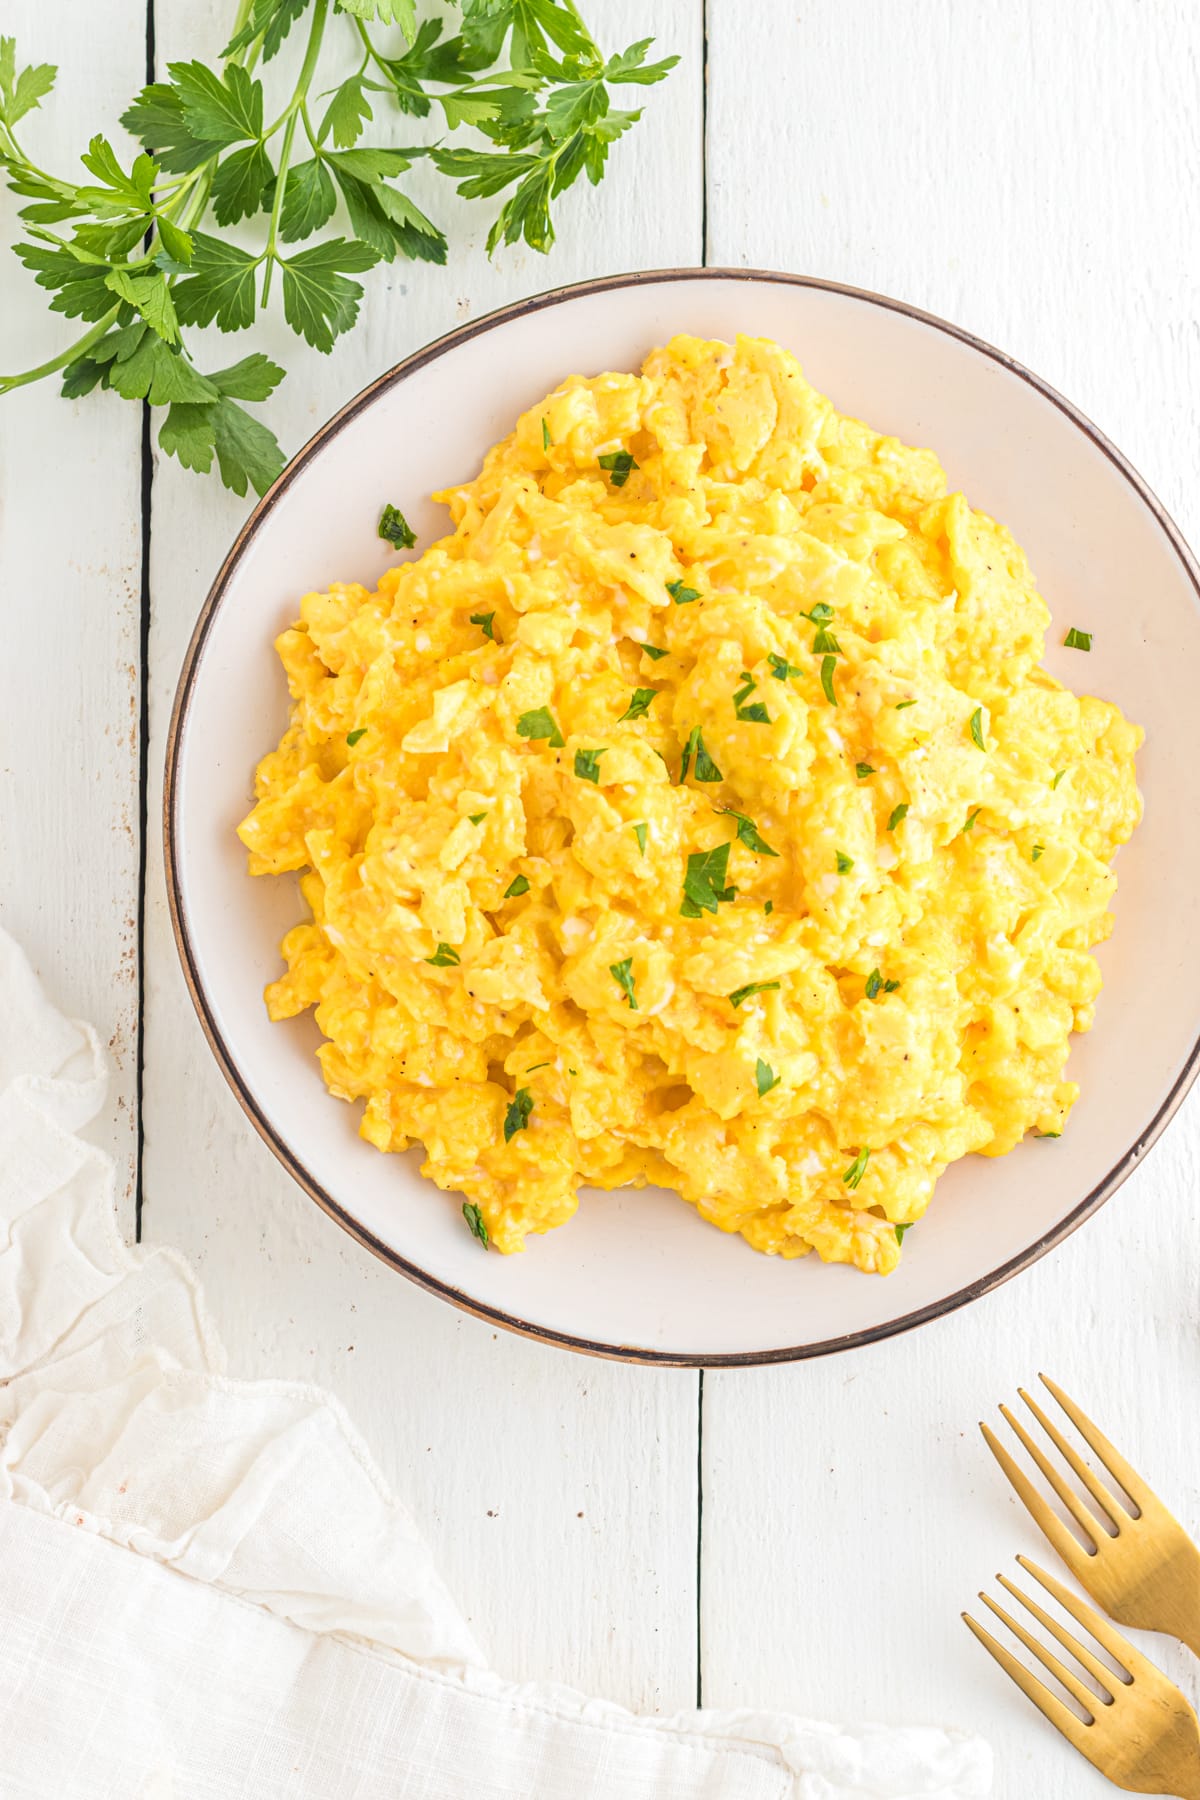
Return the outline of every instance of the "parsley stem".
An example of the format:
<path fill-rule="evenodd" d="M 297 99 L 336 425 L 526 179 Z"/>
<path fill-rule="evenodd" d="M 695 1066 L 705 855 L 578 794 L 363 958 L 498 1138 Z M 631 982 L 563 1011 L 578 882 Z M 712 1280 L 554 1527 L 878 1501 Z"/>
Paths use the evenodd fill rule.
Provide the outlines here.
<path fill-rule="evenodd" d="M 115 322 L 120 310 L 119 302 L 87 332 L 54 357 L 34 368 L 12 376 L 0 376 L 0 395 L 39 380 L 62 369 L 83 354 L 104 336 Z"/>
<path fill-rule="evenodd" d="M 272 271 L 277 257 L 276 250 L 278 231 L 287 182 L 287 174 L 296 125 L 315 72 L 328 15 L 328 0 L 316 0 L 308 43 L 291 102 L 288 107 L 280 151 L 267 243 L 263 255 L 264 269 L 261 303 L 265 308 L 269 295 Z"/>

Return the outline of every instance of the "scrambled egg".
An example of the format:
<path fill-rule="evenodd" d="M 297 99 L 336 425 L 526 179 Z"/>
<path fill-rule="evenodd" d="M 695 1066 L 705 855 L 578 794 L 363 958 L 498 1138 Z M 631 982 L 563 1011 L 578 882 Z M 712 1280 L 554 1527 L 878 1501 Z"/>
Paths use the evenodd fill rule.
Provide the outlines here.
<path fill-rule="evenodd" d="M 287 973 L 266 990 L 275 1020 L 315 1007 L 324 1079 L 335 1096 L 365 1103 L 361 1134 L 383 1151 L 425 1145 L 424 1173 L 463 1196 L 470 1228 L 504 1253 L 572 1217 L 579 1186 L 663 1184 L 758 1250 L 890 1271 L 945 1166 L 970 1152 L 1003 1155 L 1027 1133 L 1061 1134 L 1078 1089 L 1063 1077 L 1070 1033 L 1090 1027 L 1101 976 L 1089 949 L 1110 931 L 1111 857 L 1140 817 L 1133 758 L 1143 734 L 1106 701 L 1076 697 L 1038 667 L 1049 615 L 1012 536 L 947 488 L 938 460 L 839 414 L 774 342 L 677 339 L 650 354 L 641 373 L 568 378 L 489 452 L 477 479 L 444 494 L 455 530 L 369 590 L 351 583 L 308 595 L 278 645 L 294 701 L 291 728 L 258 770 L 256 807 L 240 828 L 254 874 L 298 872 L 310 916 L 284 939 Z"/>

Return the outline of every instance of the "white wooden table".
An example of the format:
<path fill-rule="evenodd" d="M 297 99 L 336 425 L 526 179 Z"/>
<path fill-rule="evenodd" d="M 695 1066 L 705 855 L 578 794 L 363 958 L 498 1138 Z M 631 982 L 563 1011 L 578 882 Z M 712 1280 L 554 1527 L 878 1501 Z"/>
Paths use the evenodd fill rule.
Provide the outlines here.
<path fill-rule="evenodd" d="M 0 908 L 63 1005 L 98 1022 L 117 1067 L 111 1131 L 128 1233 L 179 1246 L 198 1264 L 236 1372 L 306 1374 L 339 1394 L 424 1525 L 449 1580 L 503 1672 L 566 1681 L 641 1708 L 751 1704 L 878 1720 L 960 1722 L 991 1737 L 1002 1800 L 1082 1800 L 1103 1786 L 970 1645 L 957 1614 L 998 1565 L 1044 1547 L 1002 1486 L 974 1427 L 979 1414 L 1045 1366 L 1092 1407 L 1169 1501 L 1200 1528 L 1198 1236 L 1200 1093 L 1104 1212 L 1035 1270 L 961 1314 L 875 1349 L 807 1365 L 703 1376 L 590 1362 L 494 1332 L 412 1288 L 353 1244 L 294 1187 L 247 1124 L 209 1056 L 181 980 L 166 914 L 158 831 L 164 734 L 179 661 L 207 585 L 247 505 L 149 451 L 134 407 L 102 396 L 66 405 L 46 383 L 0 402 L 0 872 Z M 277 334 L 289 376 L 271 416 L 291 448 L 373 375 L 457 322 L 539 288 L 614 270 L 707 262 L 799 270 L 882 290 L 942 314 L 1010 351 L 1072 397 L 1127 451 L 1194 542 L 1200 539 L 1200 260 L 1200 8 L 1186 0 L 848 0 L 840 5 L 702 0 L 589 0 L 586 12 L 613 47 L 648 32 L 683 59 L 597 189 L 568 198 L 550 262 L 523 250 L 485 259 L 486 212 L 438 196 L 453 248 L 445 270 L 399 264 L 373 274 L 364 324 L 324 360 Z M 27 58 L 63 62 L 58 96 L 28 137 L 60 162 L 116 116 L 147 68 L 145 0 L 17 0 L 5 10 Z M 225 0 L 156 0 L 156 58 L 216 53 L 228 22 Z M 4 360 L 26 364 L 63 341 L 27 278 L 10 262 L 3 272 Z M 1154 1656 L 1195 1693 L 1195 1668 L 1159 1639 Z"/>

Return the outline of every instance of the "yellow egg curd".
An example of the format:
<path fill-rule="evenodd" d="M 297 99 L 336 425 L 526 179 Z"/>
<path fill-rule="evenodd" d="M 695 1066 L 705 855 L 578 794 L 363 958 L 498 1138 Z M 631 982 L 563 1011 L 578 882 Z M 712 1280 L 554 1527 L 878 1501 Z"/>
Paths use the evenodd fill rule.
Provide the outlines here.
<path fill-rule="evenodd" d="M 464 1197 L 468 1225 L 504 1253 L 572 1217 L 580 1186 L 664 1185 L 759 1251 L 890 1271 L 945 1166 L 968 1153 L 1005 1154 L 1028 1133 L 1061 1134 L 1078 1089 L 1063 1077 L 1071 1032 L 1089 1029 L 1101 980 L 1090 948 L 1109 934 L 1113 855 L 1141 815 L 1133 759 L 1143 734 L 1110 703 L 1073 694 L 1039 668 L 1049 614 L 1014 538 L 947 488 L 940 462 L 837 412 L 777 343 L 741 337 L 734 346 L 682 336 L 649 355 L 641 373 L 570 377 L 522 416 L 473 481 L 444 493 L 454 530 L 369 590 L 351 583 L 308 594 L 278 646 L 294 699 L 289 730 L 257 770 L 257 805 L 239 830 L 258 876 L 299 871 L 307 915 L 283 940 L 287 971 L 265 996 L 274 1020 L 315 1007 L 323 1077 L 334 1096 L 364 1103 L 361 1134 L 383 1151 L 424 1144 L 424 1173 Z"/>

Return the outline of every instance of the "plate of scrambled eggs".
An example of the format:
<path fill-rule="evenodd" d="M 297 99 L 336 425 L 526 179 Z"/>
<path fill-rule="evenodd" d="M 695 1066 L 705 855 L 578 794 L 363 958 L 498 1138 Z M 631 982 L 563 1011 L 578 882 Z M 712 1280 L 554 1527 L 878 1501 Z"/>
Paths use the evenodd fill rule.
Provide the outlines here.
<path fill-rule="evenodd" d="M 1199 1009 L 1183 976 L 1196 899 L 1158 865 L 1139 784 L 1179 730 L 1148 647 L 1161 632 L 1177 678 L 1200 663 L 1195 567 L 1160 507 L 1099 435 L 1030 375 L 948 327 L 871 296 L 785 278 L 708 271 L 630 278 L 551 295 L 462 330 L 387 375 L 320 433 L 259 508 L 219 576 L 190 650 L 173 729 L 166 824 L 173 907 L 184 963 L 211 1041 L 247 1112 L 315 1199 L 388 1261 L 472 1311 L 584 1349 L 648 1360 L 722 1363 L 813 1354 L 907 1327 L 978 1294 L 1038 1256 L 1108 1195 L 1177 1103 L 1194 1070 Z"/>

